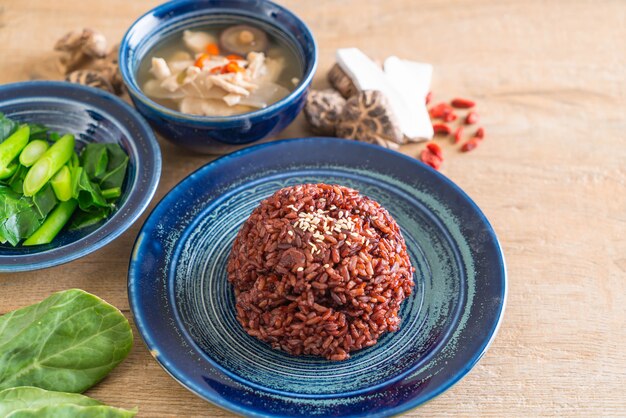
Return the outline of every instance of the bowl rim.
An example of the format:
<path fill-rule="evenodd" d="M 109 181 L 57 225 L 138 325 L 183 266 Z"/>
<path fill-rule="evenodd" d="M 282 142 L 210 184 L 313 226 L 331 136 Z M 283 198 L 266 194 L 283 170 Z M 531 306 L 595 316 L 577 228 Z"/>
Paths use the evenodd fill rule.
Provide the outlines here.
<path fill-rule="evenodd" d="M 141 262 L 138 257 L 140 246 L 145 245 L 146 231 L 151 230 L 158 221 L 157 216 L 165 210 L 164 205 L 182 192 L 180 187 L 195 181 L 204 173 L 240 157 L 268 147 L 311 142 L 346 143 L 359 147 L 389 154 L 403 160 L 418 163 L 415 159 L 396 151 L 379 147 L 373 144 L 326 137 L 303 136 L 296 138 L 284 139 L 256 145 L 222 156 L 200 167 L 189 174 L 169 190 L 154 207 L 142 226 L 134 244 L 128 272 L 128 296 L 130 309 L 142 340 L 157 362 L 175 381 L 200 398 L 229 411 L 246 416 L 279 418 L 288 416 L 277 413 L 263 413 L 253 406 L 247 406 L 231 401 L 226 397 L 200 387 L 194 382 L 189 381 L 184 371 L 167 354 L 167 350 L 163 350 L 164 344 L 156 335 L 163 330 L 156 330 L 148 325 L 149 320 L 140 302 L 141 297 L 137 289 L 142 279 L 138 272 Z M 502 324 L 507 304 L 509 289 L 509 282 L 505 257 L 501 243 L 492 224 L 474 200 L 459 186 L 446 176 L 426 165 L 422 164 L 424 170 L 430 173 L 436 180 L 447 187 L 467 204 L 482 223 L 487 232 L 498 258 L 498 263 L 492 267 L 497 272 L 500 285 L 501 302 L 487 332 L 487 337 L 480 344 L 477 350 L 468 355 L 463 366 L 447 377 L 443 383 L 426 394 L 419 394 L 413 398 L 385 410 L 382 416 L 394 416 L 405 413 L 435 399 L 462 380 L 476 365 L 491 346 Z M 368 412 L 360 413 L 356 412 L 345 416 L 354 417 L 375 416 Z"/>
<path fill-rule="evenodd" d="M 58 251 L 76 244 L 77 240 L 43 252 L 26 254 L 8 254 L 0 255 L 0 273 L 7 272 L 18 272 L 38 270 L 64 264 L 94 252 L 110 243 L 131 227 L 147 208 L 155 195 L 160 179 L 162 167 L 162 158 L 159 144 L 155 135 L 148 124 L 135 109 L 118 97 L 108 92 L 96 88 L 63 81 L 24 81 L 0 85 L 0 96 L 5 96 L 6 92 L 27 90 L 33 92 L 26 98 L 36 101 L 48 98 L 58 100 L 65 100 L 77 103 L 86 103 L 93 107 L 103 110 L 114 121 L 129 131 L 128 127 L 129 123 L 110 114 L 102 104 L 106 103 L 122 112 L 136 127 L 135 133 L 139 133 L 128 138 L 131 143 L 146 145 L 147 151 L 144 156 L 152 157 L 146 162 L 142 159 L 142 168 L 152 168 L 148 183 L 140 183 L 129 191 L 128 198 L 141 195 L 143 199 L 135 201 L 128 201 L 128 211 L 115 228 L 110 229 L 112 225 L 108 222 L 125 206 L 120 206 L 103 224 L 88 234 L 86 238 L 97 232 L 105 232 L 103 236 L 66 254 L 57 254 Z M 46 88 L 76 94 L 72 97 L 68 94 L 61 94 L 55 95 L 45 92 Z M 0 106 L 15 99 L 3 97 L 0 101 Z M 29 260 L 34 257 L 40 260 L 33 262 Z"/>
<path fill-rule="evenodd" d="M 317 69 L 319 58 L 319 53 L 317 43 L 309 26 L 295 14 L 288 9 L 269 0 L 257 0 L 258 3 L 265 3 L 278 9 L 303 27 L 305 35 L 311 42 L 313 53 L 313 59 L 311 64 L 297 87 L 286 96 L 264 108 L 239 114 L 227 116 L 204 116 L 187 114 L 161 105 L 148 97 L 137 85 L 135 75 L 130 72 L 128 67 L 130 64 L 126 58 L 126 51 L 129 47 L 129 40 L 133 31 L 141 21 L 160 11 L 175 11 L 179 6 L 188 4 L 199 3 L 204 0 L 172 0 L 155 7 L 144 13 L 132 23 L 125 33 L 120 44 L 118 55 L 119 68 L 124 82 L 132 98 L 141 101 L 141 103 L 162 115 L 172 118 L 184 120 L 189 123 L 198 124 L 245 121 L 251 118 L 263 116 L 287 105 L 305 92 L 311 84 Z M 286 33 L 281 28 L 256 16 L 250 18 L 273 26 L 281 32 Z M 206 9 L 196 13 L 208 15 L 216 13 Z M 230 0 L 235 4 L 238 0 Z"/>

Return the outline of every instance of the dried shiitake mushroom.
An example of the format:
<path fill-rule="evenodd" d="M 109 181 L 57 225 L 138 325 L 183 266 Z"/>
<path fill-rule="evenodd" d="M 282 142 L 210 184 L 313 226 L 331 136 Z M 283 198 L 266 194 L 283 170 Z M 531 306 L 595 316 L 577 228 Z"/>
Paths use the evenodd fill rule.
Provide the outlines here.
<path fill-rule="evenodd" d="M 77 70 L 70 73 L 66 76 L 65 80 L 74 83 L 81 84 L 102 89 L 114 94 L 114 89 L 108 79 L 101 74 L 100 72 L 91 70 Z"/>
<path fill-rule="evenodd" d="M 56 42 L 54 49 L 63 53 L 58 62 L 60 71 L 67 81 L 96 87 L 120 95 L 124 92 L 123 82 L 118 65 L 118 46 L 108 49 L 107 41 L 103 34 L 92 29 L 87 28 L 69 32 Z"/>
<path fill-rule="evenodd" d="M 330 89 L 321 91 L 315 90 L 310 90 L 304 109 L 305 116 L 310 125 L 312 131 L 317 134 L 322 135 L 334 136 L 337 123 L 347 101 L 337 91 Z"/>
<path fill-rule="evenodd" d="M 220 45 L 221 49 L 229 53 L 240 55 L 245 57 L 249 52 L 266 52 L 269 43 L 267 36 L 263 31 L 255 27 L 247 25 L 237 25 L 228 28 L 223 31 L 220 36 Z"/>
<path fill-rule="evenodd" d="M 403 135 L 399 127 L 398 122 L 390 107 L 387 99 L 382 92 L 374 90 L 365 90 L 354 96 L 347 101 L 336 128 L 336 136 L 345 138 L 353 139 L 376 144 L 387 147 L 395 148 L 404 141 Z"/>
<path fill-rule="evenodd" d="M 58 41 L 53 49 L 66 53 L 61 60 L 62 72 L 66 74 L 75 70 L 85 65 L 91 60 L 105 57 L 109 51 L 107 45 L 106 39 L 102 33 L 90 29 L 86 28 L 81 30 L 76 30 L 69 32 Z"/>

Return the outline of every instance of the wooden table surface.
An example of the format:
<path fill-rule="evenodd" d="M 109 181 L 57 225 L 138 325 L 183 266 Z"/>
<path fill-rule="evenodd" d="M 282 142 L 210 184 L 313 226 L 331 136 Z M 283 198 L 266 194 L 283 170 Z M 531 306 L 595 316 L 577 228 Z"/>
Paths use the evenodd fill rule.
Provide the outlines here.
<path fill-rule="evenodd" d="M 434 64 L 433 90 L 438 100 L 460 95 L 476 98 L 488 136 L 478 150 L 464 155 L 445 140 L 441 140 L 446 159 L 442 171 L 474 199 L 491 221 L 503 245 L 509 276 L 509 293 L 504 321 L 492 346 L 482 360 L 462 381 L 433 401 L 407 414 L 411 416 L 475 415 L 504 416 L 626 416 L 626 145 L 626 4 L 622 1 L 496 1 L 478 0 L 459 2 L 400 0 L 281 1 L 311 26 L 320 47 L 320 63 L 315 85 L 322 88 L 337 47 L 358 46 L 378 60 L 392 54 Z M 158 4 L 160 0 L 0 0 L 0 84 L 29 79 L 58 37 L 71 28 L 97 27 L 115 42 L 138 16 Z M 128 258 L 144 217 L 113 243 L 91 255 L 62 266 L 34 272 L 0 275 L 0 314 L 39 301 L 55 291 L 77 287 L 93 293 L 116 305 L 131 319 L 126 291 Z M 151 357 L 135 331 L 135 345 L 129 358 L 87 394 L 116 406 L 140 408 L 140 417 L 232 415 L 198 398 L 172 380 Z M 164 161 L 160 186 L 151 206 L 189 173 L 212 159 L 181 150 L 161 140 Z M 301 117 L 279 137 L 294 137 L 308 134 Z M 405 146 L 402 151 L 415 157 L 423 145 Z"/>

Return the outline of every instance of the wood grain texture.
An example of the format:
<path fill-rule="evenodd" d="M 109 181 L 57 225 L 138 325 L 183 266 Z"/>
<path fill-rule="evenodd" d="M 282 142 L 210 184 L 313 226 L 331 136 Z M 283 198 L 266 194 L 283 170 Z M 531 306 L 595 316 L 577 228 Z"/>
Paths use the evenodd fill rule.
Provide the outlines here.
<path fill-rule="evenodd" d="M 378 60 L 392 54 L 434 64 L 435 99 L 446 100 L 457 94 L 477 99 L 488 137 L 479 149 L 465 156 L 445 140 L 440 140 L 447 158 L 441 171 L 464 189 L 484 211 L 499 235 L 507 261 L 510 287 L 505 319 L 490 350 L 468 376 L 441 396 L 406 416 L 626 416 L 626 355 L 626 157 L 624 103 L 626 96 L 626 4 L 622 1 L 494 1 L 480 0 L 457 2 L 401 0 L 326 0 L 306 1 L 281 1 L 310 24 L 320 46 L 320 64 L 315 86 L 326 86 L 325 76 L 337 47 L 358 46 Z M 102 31 L 111 39 L 119 39 L 133 20 L 160 1 L 154 0 L 20 0 L 0 0 L 0 83 L 29 79 L 40 59 L 66 30 L 89 25 Z M 131 246 L 144 218 L 113 243 L 91 255 L 63 266 L 36 272 L 0 275 L 0 313 L 42 300 L 53 291 L 78 287 L 101 296 L 130 315 L 126 293 L 126 273 Z M 142 417 L 219 417 L 232 415 L 199 399 L 174 382 L 151 358 L 137 335 L 131 357 L 88 394 L 119 407 L 139 406 Z M 186 175 L 210 160 L 161 142 L 164 157 L 163 174 L 155 202 Z M 301 117 L 279 137 L 292 137 L 308 134 Z M 402 148 L 408 155 L 418 155 L 420 144 Z"/>

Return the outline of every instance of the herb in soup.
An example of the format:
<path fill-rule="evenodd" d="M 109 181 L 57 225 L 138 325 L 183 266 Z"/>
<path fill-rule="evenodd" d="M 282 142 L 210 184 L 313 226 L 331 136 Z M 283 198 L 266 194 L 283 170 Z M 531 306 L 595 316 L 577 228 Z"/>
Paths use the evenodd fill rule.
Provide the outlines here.
<path fill-rule="evenodd" d="M 241 24 L 232 26 L 213 27 L 205 30 L 185 30 L 182 34 L 159 45 L 149 55 L 149 62 L 144 62 L 138 71 L 138 78 L 146 95 L 161 104 L 184 113 L 205 116 L 226 116 L 244 113 L 267 107 L 285 97 L 299 84 L 301 71 L 298 59 L 284 40 L 275 37 L 256 27 Z"/>

